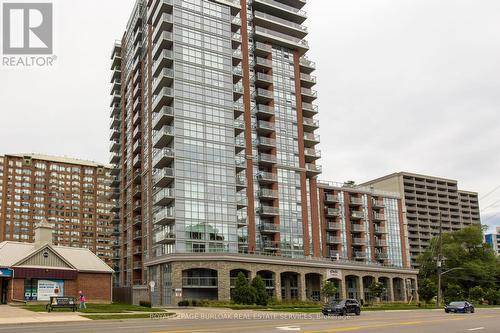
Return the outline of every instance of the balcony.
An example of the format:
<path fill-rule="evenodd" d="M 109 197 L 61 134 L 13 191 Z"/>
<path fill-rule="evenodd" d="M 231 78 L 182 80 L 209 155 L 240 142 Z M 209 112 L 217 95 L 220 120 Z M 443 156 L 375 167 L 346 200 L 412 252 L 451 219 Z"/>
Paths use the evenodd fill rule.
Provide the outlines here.
<path fill-rule="evenodd" d="M 174 232 L 170 231 L 163 231 L 159 232 L 156 232 L 154 236 L 154 242 L 158 244 L 168 244 L 175 243 L 176 236 Z"/>
<path fill-rule="evenodd" d="M 153 49 L 153 60 L 157 60 L 160 56 L 163 50 L 170 50 L 172 49 L 173 37 L 171 32 L 161 32 L 157 37 L 158 40 Z"/>
<path fill-rule="evenodd" d="M 261 27 L 283 32 L 293 37 L 298 39 L 302 39 L 306 37 L 308 33 L 308 28 L 300 24 L 295 23 L 285 19 L 264 13 L 259 11 L 255 11 L 254 14 L 253 21 L 256 25 Z"/>
<path fill-rule="evenodd" d="M 161 129 L 157 131 L 153 134 L 153 138 L 154 148 L 161 148 L 165 147 L 173 140 L 174 136 L 174 129 L 172 126 L 164 125 Z"/>
<path fill-rule="evenodd" d="M 148 7 L 147 18 L 147 23 L 154 25 L 156 25 L 158 21 L 160 16 L 164 13 L 172 13 L 173 7 L 173 0 L 154 0 L 153 2 L 149 1 L 150 2 L 151 2 L 150 6 Z"/>
<path fill-rule="evenodd" d="M 244 137 L 238 137 L 236 138 L 235 139 L 235 150 L 236 154 L 237 154 L 242 151 L 246 149 L 246 142 Z"/>
<path fill-rule="evenodd" d="M 306 74 L 310 74 L 316 69 L 316 65 L 315 62 L 310 61 L 309 59 L 303 56 L 299 59 L 299 63 L 301 70 L 301 72 Z"/>
<path fill-rule="evenodd" d="M 309 176 L 314 176 L 320 174 L 322 171 L 322 166 L 313 164 L 311 163 L 306 163 L 305 166 L 306 170 L 306 174 Z"/>
<path fill-rule="evenodd" d="M 243 119 L 236 119 L 234 123 L 235 135 L 239 135 L 240 133 L 244 132 L 245 128 L 245 123 Z"/>
<path fill-rule="evenodd" d="M 153 201 L 154 205 L 159 206 L 166 206 L 170 204 L 171 202 L 175 200 L 175 190 L 171 188 L 163 188 L 154 194 L 153 199 Z"/>
<path fill-rule="evenodd" d="M 268 184 L 277 182 L 277 175 L 273 173 L 269 172 L 260 171 L 257 175 L 257 179 L 260 184 Z"/>
<path fill-rule="evenodd" d="M 309 74 L 302 73 L 300 74 L 301 86 L 307 88 L 312 88 L 316 83 L 317 82 L 316 77 Z"/>
<path fill-rule="evenodd" d="M 170 88 L 174 79 L 174 72 L 172 69 L 168 68 L 163 68 L 165 69 L 161 70 L 158 76 L 154 78 L 153 83 L 153 94 L 156 95 L 164 88 L 166 87 Z"/>
<path fill-rule="evenodd" d="M 121 96 L 120 92 L 114 92 L 111 96 L 110 103 L 110 107 L 111 107 L 116 104 L 119 104 L 121 100 Z"/>
<path fill-rule="evenodd" d="M 316 98 L 317 100 L 317 92 L 308 88 L 301 88 L 302 101 L 306 102 L 307 103 L 313 102 Z"/>
<path fill-rule="evenodd" d="M 141 165 L 141 155 L 136 155 L 133 159 L 133 166 L 136 167 L 140 167 Z"/>
<path fill-rule="evenodd" d="M 363 200 L 361 198 L 351 197 L 350 196 L 349 204 L 352 206 L 356 206 L 363 205 Z"/>
<path fill-rule="evenodd" d="M 161 225 L 165 225 L 173 223 L 175 220 L 175 209 L 172 205 L 171 207 L 167 207 L 163 208 L 156 213 L 153 217 L 153 224 Z"/>
<path fill-rule="evenodd" d="M 351 231 L 354 232 L 364 232 L 365 230 L 365 226 L 360 224 L 352 224 L 351 227 Z"/>
<path fill-rule="evenodd" d="M 273 79 L 272 75 L 265 74 L 260 72 L 257 72 L 255 78 L 256 84 L 257 86 L 266 88 L 273 84 Z"/>
<path fill-rule="evenodd" d="M 218 288 L 218 281 L 217 277 L 183 277 L 182 280 L 182 287 L 185 288 Z"/>
<path fill-rule="evenodd" d="M 118 164 L 121 160 L 121 154 L 117 153 L 112 153 L 111 156 L 110 163 L 113 164 Z"/>
<path fill-rule="evenodd" d="M 246 227 L 248 223 L 247 218 L 239 217 L 237 219 L 237 226 L 240 227 Z"/>
<path fill-rule="evenodd" d="M 339 199 L 337 195 L 327 194 L 325 196 L 325 202 L 330 203 L 338 203 L 339 201 Z"/>
<path fill-rule="evenodd" d="M 247 182 L 246 177 L 241 176 L 237 176 L 236 179 L 236 183 L 237 191 L 241 190 L 247 187 Z"/>
<path fill-rule="evenodd" d="M 142 144 L 141 141 L 136 141 L 133 146 L 133 153 L 136 154 L 140 153 L 142 148 Z"/>
<path fill-rule="evenodd" d="M 157 24 L 153 25 L 153 35 L 152 33 L 153 39 L 152 38 L 153 44 L 154 44 L 158 42 L 158 40 L 163 32 L 170 32 L 172 31 L 173 23 L 173 18 L 172 14 L 166 13 L 164 13 L 157 17 L 157 18 L 159 22 Z"/>
<path fill-rule="evenodd" d="M 121 90 L 121 82 L 120 80 L 116 80 L 112 83 L 112 87 L 111 90 L 110 95 L 116 94 L 120 94 Z"/>
<path fill-rule="evenodd" d="M 257 117 L 260 118 L 269 118 L 275 115 L 275 112 L 274 107 L 266 105 L 258 104 L 256 109 Z"/>
<path fill-rule="evenodd" d="M 278 224 L 266 223 L 261 223 L 258 227 L 259 230 L 261 234 L 274 234 L 279 232 L 280 227 Z"/>
<path fill-rule="evenodd" d="M 121 147 L 121 145 L 119 141 L 111 141 L 109 149 L 110 152 L 113 152 L 118 153 Z"/>
<path fill-rule="evenodd" d="M 141 200 L 137 200 L 133 202 L 133 208 L 134 212 L 140 212 L 142 209 L 142 204 Z"/>
<path fill-rule="evenodd" d="M 120 104 L 116 104 L 111 107 L 110 116 L 110 117 L 115 118 L 120 118 L 121 110 Z"/>
<path fill-rule="evenodd" d="M 320 140 L 320 136 L 312 133 L 306 133 L 308 132 L 304 133 L 304 145 L 306 148 L 310 148 L 315 146 L 315 145 L 319 144 Z"/>
<path fill-rule="evenodd" d="M 235 116 L 235 117 L 239 117 L 240 115 L 244 113 L 244 105 L 240 102 L 237 102 L 233 103 L 233 109 Z"/>
<path fill-rule="evenodd" d="M 375 255 L 377 260 L 384 260 L 388 259 L 388 254 L 386 253 L 378 253 L 378 251 Z"/>
<path fill-rule="evenodd" d="M 152 125 L 153 123 L 153 129 L 156 130 L 160 130 L 163 126 L 167 125 L 171 125 L 172 122 L 174 118 L 174 111 L 173 107 L 167 106 L 165 106 L 159 110 L 159 112 L 153 114 Z"/>
<path fill-rule="evenodd" d="M 258 155 L 258 160 L 259 164 L 270 164 L 272 165 L 277 163 L 277 159 L 276 156 L 269 154 L 262 153 Z"/>
<path fill-rule="evenodd" d="M 142 225 L 142 217 L 140 216 L 136 216 L 133 221 L 133 225 L 135 226 L 139 226 Z"/>
<path fill-rule="evenodd" d="M 276 140 L 271 138 L 265 137 L 259 137 L 257 143 L 258 148 L 263 151 L 271 150 L 272 149 L 276 147 Z"/>
<path fill-rule="evenodd" d="M 231 21 L 232 31 L 232 32 L 236 32 L 237 31 L 241 28 L 242 22 L 240 17 L 233 17 Z"/>
<path fill-rule="evenodd" d="M 158 75 L 164 68 L 171 67 L 173 63 L 173 54 L 172 50 L 163 50 L 159 55 L 157 60 L 153 63 L 153 76 L 157 78 Z"/>
<path fill-rule="evenodd" d="M 169 185 L 174 179 L 174 169 L 170 168 L 164 168 L 160 170 L 153 176 L 153 180 L 154 186 L 159 187 L 165 187 Z"/>
<path fill-rule="evenodd" d="M 366 238 L 352 238 L 352 245 L 361 246 L 365 246 L 367 243 L 365 239 Z"/>
<path fill-rule="evenodd" d="M 271 60 L 259 57 L 258 58 L 257 56 L 255 66 L 256 64 L 256 69 L 267 70 L 272 69 L 272 62 Z"/>
<path fill-rule="evenodd" d="M 311 132 L 319 128 L 319 121 L 312 118 L 303 117 L 303 125 L 304 131 L 309 132 Z"/>
<path fill-rule="evenodd" d="M 165 106 L 169 106 L 172 101 L 174 97 L 174 92 L 172 88 L 166 87 L 165 86 L 153 99 L 153 112 L 159 112 L 159 110 Z"/>
<path fill-rule="evenodd" d="M 329 244 L 342 244 L 342 239 L 339 237 L 328 236 L 326 242 Z"/>
<path fill-rule="evenodd" d="M 273 200 L 278 198 L 278 191 L 269 189 L 260 189 L 258 192 L 258 194 L 259 198 L 264 199 L 273 199 Z"/>
<path fill-rule="evenodd" d="M 381 240 L 379 239 L 375 241 L 375 246 L 378 247 L 387 247 L 387 242 L 385 240 Z"/>
<path fill-rule="evenodd" d="M 374 213 L 373 216 L 373 220 L 376 221 L 385 221 L 386 219 L 385 215 L 383 214 L 378 213 Z"/>
<path fill-rule="evenodd" d="M 256 55 L 260 57 L 266 57 L 270 54 L 272 53 L 272 45 L 257 41 L 255 44 L 254 53 Z"/>
<path fill-rule="evenodd" d="M 141 137 L 141 127 L 137 126 L 133 131 L 133 137 L 135 140 L 139 140 Z"/>
<path fill-rule="evenodd" d="M 174 150 L 173 148 L 162 148 L 164 149 L 157 150 L 154 152 L 153 157 L 153 167 L 156 169 L 161 169 L 171 164 L 171 163 L 174 159 L 175 155 Z"/>
<path fill-rule="evenodd" d="M 232 44 L 233 49 L 235 49 L 241 45 L 242 41 L 242 37 L 240 33 L 233 33 L 231 38 Z"/>
<path fill-rule="evenodd" d="M 340 211 L 339 210 L 339 209 L 330 208 L 326 208 L 325 211 L 325 215 L 329 217 L 335 217 L 339 216 Z"/>
<path fill-rule="evenodd" d="M 133 233 L 133 238 L 134 240 L 138 240 L 142 239 L 142 234 L 141 230 L 138 230 Z"/>
<path fill-rule="evenodd" d="M 273 100 L 274 99 L 274 95 L 273 91 L 262 89 L 263 88 L 260 88 L 256 89 L 256 95 L 255 95 L 257 103 L 267 103 Z"/>
<path fill-rule="evenodd" d="M 244 92 L 243 85 L 240 83 L 233 85 L 233 97 L 234 101 L 238 101 L 236 100 L 240 99 Z"/>
<path fill-rule="evenodd" d="M 312 118 L 313 117 L 318 113 L 318 108 L 317 106 L 310 103 L 302 103 L 302 113 L 304 117 Z"/>
<path fill-rule="evenodd" d="M 380 208 L 384 208 L 385 206 L 384 200 L 372 200 L 372 204 L 373 208 L 377 208 L 376 209 Z"/>
<path fill-rule="evenodd" d="M 257 124 L 257 133 L 265 135 L 273 133 L 275 130 L 275 125 L 274 123 L 262 120 L 259 120 Z"/>
<path fill-rule="evenodd" d="M 262 246 L 265 250 L 276 250 L 280 248 L 279 242 L 275 241 L 263 241 Z"/>
<path fill-rule="evenodd" d="M 365 217 L 365 215 L 363 211 L 351 211 L 351 212 L 350 216 L 351 220 L 355 220 L 364 219 Z"/>
<path fill-rule="evenodd" d="M 355 259 L 366 259 L 367 257 L 367 256 L 366 252 L 359 251 L 355 251 L 354 254 Z"/>
<path fill-rule="evenodd" d="M 326 225 L 326 229 L 329 230 L 341 230 L 342 228 L 342 227 L 341 223 L 329 222 Z"/>
<path fill-rule="evenodd" d="M 269 14 L 292 22 L 298 24 L 302 24 L 307 18 L 305 11 L 277 1 L 271 0 L 255 0 L 253 5 L 255 10 L 261 11 Z"/>
<path fill-rule="evenodd" d="M 258 212 L 260 216 L 275 216 L 279 215 L 279 208 L 277 207 L 265 206 L 261 206 L 258 208 Z"/>
<path fill-rule="evenodd" d="M 303 55 L 309 50 L 309 46 L 306 40 L 301 38 L 297 38 L 291 35 L 258 26 L 255 26 L 254 31 L 255 31 L 254 38 L 262 42 L 271 41 L 275 44 L 291 49 L 294 49 L 298 51 L 299 55 Z"/>

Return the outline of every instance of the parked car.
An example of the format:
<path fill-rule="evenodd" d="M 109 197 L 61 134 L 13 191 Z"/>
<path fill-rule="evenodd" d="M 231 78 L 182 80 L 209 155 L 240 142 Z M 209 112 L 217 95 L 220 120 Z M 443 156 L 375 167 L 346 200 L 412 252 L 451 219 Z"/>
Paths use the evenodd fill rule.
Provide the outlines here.
<path fill-rule="evenodd" d="M 475 311 L 473 304 L 470 303 L 466 301 L 458 301 L 456 302 L 452 302 L 446 305 L 445 308 L 445 312 L 448 313 L 474 313 Z"/>
<path fill-rule="evenodd" d="M 361 311 L 361 307 L 359 302 L 354 299 L 347 299 L 343 300 L 335 300 L 328 303 L 323 307 L 322 311 L 323 315 L 339 315 L 344 316 L 348 314 L 352 313 L 356 315 L 360 315 Z"/>

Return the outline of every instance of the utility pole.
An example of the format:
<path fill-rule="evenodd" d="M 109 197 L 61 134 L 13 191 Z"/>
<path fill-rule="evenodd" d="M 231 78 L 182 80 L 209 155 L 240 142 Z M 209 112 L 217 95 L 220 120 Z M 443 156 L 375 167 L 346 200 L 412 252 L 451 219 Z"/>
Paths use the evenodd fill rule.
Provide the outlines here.
<path fill-rule="evenodd" d="M 439 308 L 441 304 L 441 286 L 442 266 L 443 257 L 442 252 L 442 223 L 441 212 L 439 212 L 439 239 L 438 248 L 437 267 L 438 281 L 437 302 L 437 307 Z"/>

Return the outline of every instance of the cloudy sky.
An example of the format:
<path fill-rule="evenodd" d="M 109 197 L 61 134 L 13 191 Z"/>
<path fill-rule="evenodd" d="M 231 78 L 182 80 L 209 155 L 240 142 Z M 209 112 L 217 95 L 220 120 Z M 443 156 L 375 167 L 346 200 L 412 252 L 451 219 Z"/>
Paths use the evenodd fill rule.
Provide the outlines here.
<path fill-rule="evenodd" d="M 353 180 L 360 182 L 396 171 L 408 171 L 458 179 L 460 188 L 480 192 L 483 223 L 500 226 L 500 33 L 500 1 L 491 0 L 309 0 L 306 9 L 309 15 L 310 58 L 317 62 L 317 70 L 320 114 L 323 179 L 342 181 Z M 134 0 L 55 0 L 55 15 L 57 67 L 50 70 L 9 70 L 0 67 L 0 153 L 33 152 L 69 156 L 105 162 L 109 160 L 109 57 L 113 41 L 121 36 Z"/>

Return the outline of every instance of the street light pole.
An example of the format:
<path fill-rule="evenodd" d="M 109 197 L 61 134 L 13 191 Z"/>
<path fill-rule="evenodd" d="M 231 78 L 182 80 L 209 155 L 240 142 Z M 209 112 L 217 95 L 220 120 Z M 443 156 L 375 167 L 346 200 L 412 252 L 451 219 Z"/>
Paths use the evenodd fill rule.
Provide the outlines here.
<path fill-rule="evenodd" d="M 442 224 L 441 211 L 439 214 L 439 237 L 438 250 L 437 265 L 438 283 L 437 304 L 436 304 L 438 308 L 440 307 L 441 303 L 441 286 L 442 266 Z"/>

